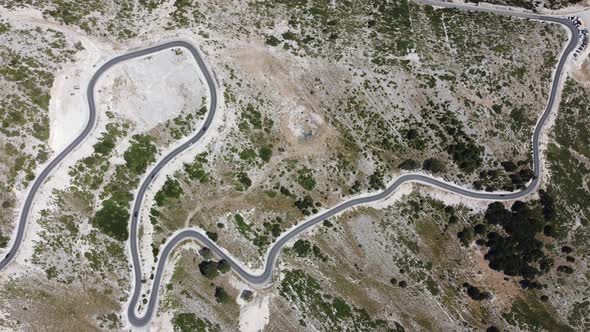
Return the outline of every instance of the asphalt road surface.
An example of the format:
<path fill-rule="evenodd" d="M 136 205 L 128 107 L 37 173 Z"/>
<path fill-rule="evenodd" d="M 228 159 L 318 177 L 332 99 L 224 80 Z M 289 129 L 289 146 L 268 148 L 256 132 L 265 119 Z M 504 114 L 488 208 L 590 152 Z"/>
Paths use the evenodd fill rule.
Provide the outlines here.
<path fill-rule="evenodd" d="M 541 173 L 539 150 L 539 138 L 544 125 L 554 106 L 561 82 L 562 72 L 568 56 L 576 47 L 579 41 L 577 28 L 565 18 L 536 15 L 527 13 L 424 0 L 416 0 L 416 2 L 443 7 L 453 7 L 468 10 L 474 10 L 562 24 L 571 31 L 570 40 L 561 56 L 555 71 L 548 102 L 546 108 L 539 119 L 533 133 L 533 168 L 535 177 L 524 190 L 516 192 L 498 193 L 480 192 L 462 188 L 425 174 L 412 173 L 401 175 L 384 191 L 368 196 L 349 200 L 302 223 L 286 232 L 270 247 L 266 256 L 264 271 L 260 274 L 253 274 L 248 271 L 236 260 L 219 247 L 205 235 L 194 229 L 182 230 L 169 239 L 161 251 L 149 296 L 149 300 L 141 316 L 137 310 L 141 294 L 142 276 L 137 244 L 139 219 L 135 213 L 140 211 L 146 191 L 157 173 L 173 159 L 201 138 L 210 126 L 216 111 L 217 101 L 217 91 L 213 80 L 198 51 L 189 43 L 182 41 L 174 41 L 131 52 L 114 58 L 102 65 L 91 78 L 87 90 L 89 113 L 88 121 L 82 133 L 49 163 L 33 182 L 22 209 L 17 229 L 10 248 L 0 263 L 0 270 L 7 266 L 15 256 L 22 241 L 32 203 L 39 188 L 56 167 L 87 137 L 94 127 L 96 119 L 96 107 L 94 97 L 94 91 L 96 83 L 103 73 L 118 63 L 144 56 L 170 48 L 181 47 L 189 51 L 197 63 L 208 85 L 210 96 L 210 107 L 202 126 L 194 136 L 160 160 L 145 178 L 138 190 L 131 215 L 130 232 L 130 251 L 132 259 L 134 278 L 133 290 L 128 307 L 128 319 L 131 324 L 137 327 L 145 326 L 150 320 L 157 306 L 158 291 L 167 259 L 177 245 L 185 240 L 196 240 L 208 247 L 219 257 L 226 260 L 240 277 L 251 284 L 264 286 L 270 282 L 276 261 L 284 245 L 289 241 L 315 225 L 352 207 L 385 199 L 406 182 L 420 182 L 453 193 L 474 199 L 491 200 L 510 200 L 522 198 L 538 188 Z"/>
<path fill-rule="evenodd" d="M 136 313 L 137 304 L 140 298 L 141 290 L 141 268 L 139 257 L 137 244 L 138 236 L 139 212 L 141 208 L 146 191 L 156 175 L 163 168 L 172 160 L 181 153 L 188 149 L 204 135 L 211 124 L 216 111 L 217 103 L 217 91 L 213 80 L 199 53 L 191 44 L 184 42 L 173 42 L 147 49 L 149 53 L 156 52 L 164 48 L 177 47 L 181 46 L 189 51 L 196 61 L 205 79 L 209 89 L 210 100 L 209 111 L 200 129 L 193 137 L 160 160 L 150 172 L 141 185 L 136 197 L 131 216 L 130 231 L 130 248 L 134 272 L 134 282 L 133 291 L 128 309 L 128 318 L 130 323 L 135 326 L 143 326 L 148 323 L 153 313 L 155 306 L 151 303 L 157 302 L 157 294 L 164 266 L 159 266 L 154 280 L 154 285 L 158 285 L 155 296 L 150 296 L 150 301 L 144 315 L 140 317 Z M 163 257 L 164 262 L 174 247 L 168 247 L 163 250 L 167 252 Z"/>

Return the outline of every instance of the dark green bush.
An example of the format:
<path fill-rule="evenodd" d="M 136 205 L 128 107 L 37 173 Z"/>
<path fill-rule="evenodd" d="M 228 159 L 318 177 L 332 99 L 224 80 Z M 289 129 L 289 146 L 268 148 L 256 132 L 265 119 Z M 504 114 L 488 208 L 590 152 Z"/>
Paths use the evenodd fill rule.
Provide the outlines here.
<path fill-rule="evenodd" d="M 229 300 L 229 296 L 223 287 L 218 286 L 215 288 L 215 292 L 214 295 L 217 302 L 223 304 L 223 303 L 227 303 Z"/>
<path fill-rule="evenodd" d="M 155 198 L 156 204 L 159 206 L 163 206 L 168 199 L 175 198 L 180 198 L 183 192 L 179 182 L 175 179 L 168 177 L 162 188 L 156 193 Z"/>
<path fill-rule="evenodd" d="M 458 165 L 460 169 L 467 173 L 471 173 L 482 165 L 482 160 L 481 155 L 483 151 L 483 147 L 477 145 L 472 142 L 465 143 L 461 142 L 461 143 L 450 145 L 446 151 L 452 156 L 454 162 Z"/>
<path fill-rule="evenodd" d="M 423 169 L 430 172 L 435 173 L 441 173 L 446 171 L 446 166 L 444 162 L 439 160 L 435 158 L 428 158 L 430 159 L 426 159 L 423 163 Z"/>
<path fill-rule="evenodd" d="M 213 261 L 209 260 L 206 260 L 199 263 L 199 270 L 202 275 L 209 279 L 214 279 L 218 274 L 217 264 Z"/>
<path fill-rule="evenodd" d="M 131 147 L 124 153 L 124 157 L 127 166 L 131 172 L 137 175 L 139 174 L 143 174 L 149 164 L 155 161 L 155 154 L 157 153 L 157 149 L 153 141 L 153 138 L 147 135 L 133 135 L 131 143 Z"/>
<path fill-rule="evenodd" d="M 93 225 L 109 236 L 120 241 L 125 241 L 128 237 L 128 229 L 127 231 L 129 217 L 128 208 L 126 207 L 122 207 L 111 198 L 103 202 L 102 208 L 98 210 L 93 220 Z"/>
<path fill-rule="evenodd" d="M 297 178 L 297 183 L 301 185 L 305 190 L 311 191 L 315 186 L 316 182 L 313 176 L 313 174 L 311 170 L 307 168 L 303 168 L 305 169 L 299 170 Z"/>
<path fill-rule="evenodd" d="M 231 266 L 226 260 L 222 259 L 217 262 L 217 268 L 220 273 L 226 273 L 230 271 L 231 270 Z"/>
<path fill-rule="evenodd" d="M 419 168 L 420 166 L 419 162 L 415 160 L 411 159 L 407 159 L 400 163 L 398 167 L 401 169 L 408 170 L 413 170 Z"/>
<path fill-rule="evenodd" d="M 259 149 L 259 156 L 263 161 L 268 162 L 269 162 L 272 156 L 272 149 L 271 149 L 268 147 L 263 147 Z"/>
<path fill-rule="evenodd" d="M 299 239 L 294 243 L 293 248 L 296 254 L 300 257 L 307 257 L 311 252 L 311 245 L 309 241 Z"/>

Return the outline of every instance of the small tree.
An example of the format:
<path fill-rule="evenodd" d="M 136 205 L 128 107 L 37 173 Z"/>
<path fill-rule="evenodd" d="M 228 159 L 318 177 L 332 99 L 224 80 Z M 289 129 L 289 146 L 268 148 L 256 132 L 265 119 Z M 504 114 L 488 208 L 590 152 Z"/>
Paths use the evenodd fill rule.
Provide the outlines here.
<path fill-rule="evenodd" d="M 225 273 L 229 272 L 231 268 L 231 266 L 226 260 L 222 259 L 217 262 L 217 267 L 218 271 L 222 273 L 222 274 Z"/>
<path fill-rule="evenodd" d="M 406 170 L 411 170 L 419 168 L 420 163 L 412 159 L 407 159 L 400 163 L 398 167 L 401 169 Z"/>
<path fill-rule="evenodd" d="M 293 248 L 299 257 L 305 257 L 309 255 L 311 251 L 311 246 L 309 241 L 298 239 L 293 246 Z"/>
<path fill-rule="evenodd" d="M 251 302 L 253 298 L 253 292 L 250 290 L 243 290 L 240 296 L 242 299 L 248 302 Z"/>
<path fill-rule="evenodd" d="M 204 247 L 199 250 L 199 254 L 202 255 L 200 256 L 207 260 L 211 258 L 211 250 L 209 248 L 205 247 Z"/>
<path fill-rule="evenodd" d="M 445 163 L 437 159 L 433 158 L 429 158 L 424 161 L 423 165 L 423 169 L 427 171 L 429 171 L 433 173 L 441 173 L 446 171 L 446 167 Z"/>
<path fill-rule="evenodd" d="M 215 293 L 214 294 L 215 298 L 218 303 L 227 303 L 229 299 L 229 296 L 225 290 L 221 286 L 217 286 L 215 289 Z"/>
<path fill-rule="evenodd" d="M 306 167 L 298 171 L 297 182 L 300 185 L 305 189 L 309 191 L 310 191 L 315 187 L 316 183 L 315 179 L 314 179 L 312 170 L 308 169 Z"/>
<path fill-rule="evenodd" d="M 202 261 L 199 265 L 199 269 L 202 275 L 209 279 L 214 279 L 218 274 L 217 264 L 214 262 L 210 260 L 205 260 L 207 261 Z"/>
<path fill-rule="evenodd" d="M 211 232 L 207 231 L 206 234 L 212 241 L 216 242 L 218 238 L 218 234 L 215 232 Z"/>
<path fill-rule="evenodd" d="M 272 156 L 272 149 L 271 149 L 268 147 L 263 147 L 259 149 L 259 156 L 263 161 L 268 162 L 269 162 Z"/>

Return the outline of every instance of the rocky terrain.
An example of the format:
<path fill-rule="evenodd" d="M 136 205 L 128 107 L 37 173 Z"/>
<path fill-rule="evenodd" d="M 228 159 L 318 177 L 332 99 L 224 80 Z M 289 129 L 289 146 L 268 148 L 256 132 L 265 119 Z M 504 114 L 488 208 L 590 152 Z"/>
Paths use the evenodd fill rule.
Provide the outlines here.
<path fill-rule="evenodd" d="M 143 268 L 143 298 L 147 295 L 161 246 L 173 232 L 186 227 L 198 228 L 250 268 L 260 268 L 269 245 L 293 225 L 352 196 L 379 191 L 397 175 L 410 170 L 425 172 L 472 189 L 491 191 L 520 189 L 531 177 L 531 132 L 546 104 L 554 67 L 568 36 L 559 25 L 452 9 L 438 9 L 405 1 L 306 1 L 206 2 L 149 0 L 136 2 L 6 2 L 0 12 L 0 94 L 0 183 L 0 248 L 6 248 L 28 185 L 42 166 L 80 132 L 86 120 L 85 84 L 101 63 L 128 50 L 179 38 L 198 46 L 219 87 L 218 113 L 205 138 L 162 170 L 150 188 L 141 212 L 140 249 Z M 356 209 L 326 221 L 286 247 L 270 287 L 259 289 L 244 283 L 208 250 L 193 242 L 182 245 L 171 257 L 161 291 L 160 306 L 150 328 L 166 330 L 428 330 L 482 330 L 493 326 L 505 330 L 584 330 L 590 327 L 587 277 L 589 196 L 588 77 L 586 62 L 580 68 L 572 66 L 548 140 L 545 165 L 549 170 L 540 191 L 523 202 L 494 204 L 458 198 L 419 185 L 409 186 L 388 201 Z M 0 327 L 15 330 L 36 330 L 41 323 L 47 330 L 130 330 L 125 314 L 132 284 L 128 245 L 128 223 L 135 192 L 150 166 L 197 131 L 211 100 L 197 66 L 185 50 L 177 48 L 116 65 L 97 84 L 98 121 L 92 133 L 42 187 L 20 253 L 13 264 L 0 273 Z"/>

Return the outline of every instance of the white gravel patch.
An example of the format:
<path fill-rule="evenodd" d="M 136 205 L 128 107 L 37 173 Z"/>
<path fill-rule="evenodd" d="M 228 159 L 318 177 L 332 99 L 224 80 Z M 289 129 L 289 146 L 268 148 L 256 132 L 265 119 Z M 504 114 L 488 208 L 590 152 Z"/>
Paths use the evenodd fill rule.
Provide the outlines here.
<path fill-rule="evenodd" d="M 240 291 L 240 292 L 236 299 L 237 304 L 240 306 L 239 327 L 241 332 L 254 332 L 263 331 L 265 326 L 269 323 L 270 313 L 270 294 L 263 294 L 255 292 L 247 285 L 232 275 L 229 280 L 231 285 Z M 253 298 L 251 302 L 248 302 L 241 298 L 241 292 L 244 290 L 248 290 L 253 291 Z"/>
<path fill-rule="evenodd" d="M 203 76 L 198 74 L 199 68 L 189 52 L 183 49 L 177 55 L 173 49 L 167 49 L 148 56 L 134 59 L 118 64 L 102 76 L 96 87 L 98 92 L 97 103 L 102 112 L 109 110 L 127 118 L 137 125 L 138 131 L 143 132 L 179 115 L 184 110 L 187 114 L 195 111 L 206 91 Z"/>
<path fill-rule="evenodd" d="M 149 324 L 149 329 L 145 328 L 142 330 L 151 331 L 173 331 L 174 327 L 172 323 L 173 313 L 169 311 L 159 312 L 158 315 L 153 318 L 150 325 Z M 128 327 L 131 329 L 131 326 Z"/>

